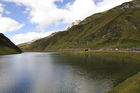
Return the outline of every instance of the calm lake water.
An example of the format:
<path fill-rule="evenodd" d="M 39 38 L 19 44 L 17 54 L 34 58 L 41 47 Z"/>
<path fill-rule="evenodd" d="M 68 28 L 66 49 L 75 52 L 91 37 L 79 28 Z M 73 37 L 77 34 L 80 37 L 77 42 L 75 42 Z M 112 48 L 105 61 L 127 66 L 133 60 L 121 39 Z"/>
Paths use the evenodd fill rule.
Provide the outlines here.
<path fill-rule="evenodd" d="M 140 64 L 136 62 L 133 62 L 126 58 L 105 58 L 105 59 L 100 57 L 80 56 L 73 56 L 55 53 L 21 53 L 23 54 L 12 55 L 8 55 L 0 56 L 0 93 L 104 93 L 109 90 L 113 87 L 114 81 L 122 79 L 124 79 L 133 73 L 140 71 Z"/>

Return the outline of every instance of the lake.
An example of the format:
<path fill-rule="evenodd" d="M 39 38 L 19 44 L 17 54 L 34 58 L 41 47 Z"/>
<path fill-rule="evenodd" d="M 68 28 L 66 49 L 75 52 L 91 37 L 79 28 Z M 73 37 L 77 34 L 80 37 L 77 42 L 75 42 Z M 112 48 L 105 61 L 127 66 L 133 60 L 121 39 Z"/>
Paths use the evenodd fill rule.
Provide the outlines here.
<path fill-rule="evenodd" d="M 25 53 L 12 55 L 4 55 L 0 56 L 0 93 L 104 93 L 109 90 L 113 88 L 114 85 L 132 75 L 140 71 L 140 65 L 137 61 L 127 58 L 109 57 L 107 58 L 95 56 L 79 55 L 69 55 L 50 52 L 46 53 L 29 52 Z"/>

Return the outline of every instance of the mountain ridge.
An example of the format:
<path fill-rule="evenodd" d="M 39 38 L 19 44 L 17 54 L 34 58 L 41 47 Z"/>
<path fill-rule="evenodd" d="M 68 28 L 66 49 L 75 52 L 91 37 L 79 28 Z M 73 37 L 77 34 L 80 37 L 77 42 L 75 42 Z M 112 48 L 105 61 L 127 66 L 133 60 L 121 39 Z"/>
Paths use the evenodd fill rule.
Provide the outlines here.
<path fill-rule="evenodd" d="M 86 48 L 95 49 L 106 49 L 125 48 L 130 48 L 134 47 L 136 48 L 140 48 L 140 23 L 140 2 L 137 0 L 133 0 L 135 1 L 127 2 L 110 10 L 100 13 L 95 14 L 88 17 L 82 21 L 77 25 L 72 26 L 71 28 L 66 31 L 59 32 L 54 35 L 51 37 L 46 37 L 38 40 L 32 43 L 27 45 L 26 43 L 24 44 L 20 44 L 19 47 L 25 51 L 47 51 L 51 50 L 53 51 L 62 50 L 81 49 L 88 49 Z"/>

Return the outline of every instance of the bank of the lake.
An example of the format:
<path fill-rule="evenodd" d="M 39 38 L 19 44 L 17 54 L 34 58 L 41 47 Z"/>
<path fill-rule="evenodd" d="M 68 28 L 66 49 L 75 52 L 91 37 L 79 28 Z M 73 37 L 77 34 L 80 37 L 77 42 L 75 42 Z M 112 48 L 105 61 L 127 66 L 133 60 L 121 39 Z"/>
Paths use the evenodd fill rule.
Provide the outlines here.
<path fill-rule="evenodd" d="M 140 72 L 136 72 L 138 73 L 133 73 L 128 76 L 125 76 L 125 73 L 124 76 L 125 77 L 120 78 L 120 80 L 116 81 L 115 85 L 116 84 L 115 86 L 114 84 L 115 88 L 114 88 L 108 92 L 106 93 L 140 93 Z M 119 59 L 120 58 L 127 58 L 132 60 L 136 60 L 133 62 L 139 63 L 140 61 L 140 52 L 138 51 L 130 51 L 132 52 L 126 51 L 122 52 L 122 51 L 117 52 L 109 51 L 99 51 L 101 52 L 97 51 L 81 51 L 79 52 L 70 52 L 68 53 L 72 54 L 70 53 L 75 54 L 90 56 L 99 57 L 102 59 L 110 59 L 110 57 L 114 58 L 114 57 Z M 67 53 L 69 52 L 64 52 Z"/>
<path fill-rule="evenodd" d="M 140 73 L 137 73 L 137 74 L 130 77 L 123 82 L 116 86 L 115 88 L 108 92 L 106 93 L 140 93 Z"/>
<path fill-rule="evenodd" d="M 117 57 L 124 57 L 131 58 L 135 60 L 140 60 L 140 51 L 122 51 L 116 52 L 118 51 L 114 52 L 116 51 L 103 51 L 97 52 L 99 51 L 92 52 L 94 51 L 89 52 L 91 51 L 87 52 L 83 51 L 79 53 L 81 53 L 91 55 L 92 55 L 96 56 L 94 55 L 99 56 L 103 56 L 108 57 L 112 56 Z"/>

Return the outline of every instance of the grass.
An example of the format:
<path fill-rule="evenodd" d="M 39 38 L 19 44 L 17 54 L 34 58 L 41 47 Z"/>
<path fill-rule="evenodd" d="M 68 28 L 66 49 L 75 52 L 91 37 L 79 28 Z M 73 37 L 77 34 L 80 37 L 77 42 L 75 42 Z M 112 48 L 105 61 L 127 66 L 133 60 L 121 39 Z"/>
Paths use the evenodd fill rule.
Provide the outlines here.
<path fill-rule="evenodd" d="M 140 73 L 137 73 L 137 74 L 130 77 L 123 82 L 116 86 L 115 88 L 108 92 L 106 93 L 140 93 Z"/>
<path fill-rule="evenodd" d="M 108 57 L 112 56 L 117 57 L 124 57 L 133 59 L 138 60 L 140 60 L 140 52 L 130 51 L 132 52 L 112 52 L 114 51 L 110 52 L 112 51 L 108 52 L 110 51 L 106 52 L 102 51 L 103 52 L 99 51 L 101 52 L 95 52 L 91 51 L 90 53 L 90 51 L 88 52 L 82 51 L 78 53 L 83 54 L 98 56 L 101 56 Z M 77 53 L 79 52 L 74 52 Z"/>
<path fill-rule="evenodd" d="M 14 49 L 7 47 L 0 47 L 0 55 L 13 54 L 17 54 L 18 52 Z"/>
<path fill-rule="evenodd" d="M 5 34 L 0 33 L 0 55 L 10 54 L 21 53 L 22 52 L 14 43 L 9 40 L 11 39 L 9 39 L 5 36 L 3 35 Z"/>

